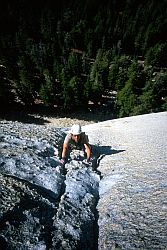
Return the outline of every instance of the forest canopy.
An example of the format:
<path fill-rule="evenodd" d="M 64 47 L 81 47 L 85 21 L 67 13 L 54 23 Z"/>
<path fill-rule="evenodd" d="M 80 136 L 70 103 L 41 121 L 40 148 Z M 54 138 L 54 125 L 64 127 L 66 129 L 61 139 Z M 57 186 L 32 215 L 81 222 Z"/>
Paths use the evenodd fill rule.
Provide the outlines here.
<path fill-rule="evenodd" d="M 14 0 L 12 1 L 2 1 L 0 12 L 0 27 L 1 31 L 0 40 L 0 102 L 2 106 L 20 102 L 25 106 L 32 107 L 38 103 L 50 107 L 57 107 L 61 110 L 67 112 L 80 109 L 88 109 L 89 101 L 100 106 L 105 92 L 116 93 L 113 104 L 107 112 L 114 113 L 116 117 L 120 117 L 167 110 L 167 1 L 143 0 L 116 0 L 104 1 L 94 0 L 44 1 L 34 0 L 32 4 L 26 0 Z"/>

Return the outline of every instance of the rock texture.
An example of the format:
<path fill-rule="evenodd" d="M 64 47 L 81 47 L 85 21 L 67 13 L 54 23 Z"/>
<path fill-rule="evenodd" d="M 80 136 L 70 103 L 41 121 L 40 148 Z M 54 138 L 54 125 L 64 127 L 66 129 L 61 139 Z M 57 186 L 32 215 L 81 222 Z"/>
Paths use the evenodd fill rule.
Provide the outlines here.
<path fill-rule="evenodd" d="M 97 143 L 101 146 L 105 145 L 112 146 L 115 154 L 105 155 L 101 161 L 98 169 L 101 173 L 102 177 L 99 188 L 99 201 L 97 207 L 99 218 L 98 222 L 99 228 L 99 232 L 98 249 L 131 249 L 167 249 L 167 111 L 161 113 L 144 115 L 103 122 L 95 125 L 86 126 L 85 128 L 92 142 Z"/>
<path fill-rule="evenodd" d="M 167 112 L 144 115 L 101 122 L 84 126 L 84 130 L 89 136 L 93 149 L 97 154 L 93 165 L 87 166 L 83 160 L 83 152 L 73 151 L 69 160 L 63 168 L 59 162 L 59 154 L 65 133 L 68 128 L 28 124 L 24 124 L 19 122 L 1 121 L 0 126 L 0 249 L 31 249 L 35 250 L 54 249 L 102 250 L 121 249 L 167 249 L 167 156 Z M 56 157 L 53 152 L 57 152 Z"/>
<path fill-rule="evenodd" d="M 0 208 L 0 243 L 1 249 L 91 249 L 95 249 L 97 245 L 97 228 L 96 207 L 98 199 L 99 175 L 93 171 L 92 167 L 84 164 L 81 152 L 74 152 L 73 160 L 67 163 L 64 169 L 59 162 L 59 154 L 65 134 L 64 129 L 28 124 L 24 124 L 17 122 L 13 122 L 1 121 L 0 148 L 1 155 L 0 158 L 0 195 L 1 201 Z"/>

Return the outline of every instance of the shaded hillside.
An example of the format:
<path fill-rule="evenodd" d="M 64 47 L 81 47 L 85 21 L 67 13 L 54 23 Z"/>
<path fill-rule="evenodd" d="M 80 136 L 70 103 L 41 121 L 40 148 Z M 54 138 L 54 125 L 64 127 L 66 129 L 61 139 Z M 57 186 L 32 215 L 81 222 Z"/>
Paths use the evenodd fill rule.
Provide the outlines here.
<path fill-rule="evenodd" d="M 167 52 L 167 1 L 158 2 L 154 0 L 144 1 L 125 0 L 119 1 L 79 1 L 74 0 L 68 1 L 35 1 L 31 4 L 25 0 L 3 2 L 1 10 L 0 23 L 1 34 L 0 39 L 0 89 L 1 103 L 7 105 L 16 101 L 30 107 L 39 103 L 46 106 L 53 107 L 69 112 L 70 110 L 87 109 L 90 101 L 97 105 L 102 105 L 102 97 L 106 91 L 117 91 L 117 100 L 109 111 L 120 117 L 156 111 L 166 110 L 167 104 L 166 74 L 167 62 L 166 58 Z"/>

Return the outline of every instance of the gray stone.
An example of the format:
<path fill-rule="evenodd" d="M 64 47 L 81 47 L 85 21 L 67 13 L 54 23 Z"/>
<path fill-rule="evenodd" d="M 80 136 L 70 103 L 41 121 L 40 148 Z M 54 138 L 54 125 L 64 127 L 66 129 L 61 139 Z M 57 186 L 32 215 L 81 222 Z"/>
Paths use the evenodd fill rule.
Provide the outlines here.
<path fill-rule="evenodd" d="M 151 249 L 166 249 L 167 245 L 167 232 L 166 228 L 167 222 L 167 184 L 166 186 L 167 174 L 167 112 L 162 112 L 118 119 L 85 126 L 84 129 L 89 136 L 91 143 L 99 143 L 99 147 L 111 146 L 114 152 L 103 157 L 100 162 L 98 169 L 101 173 L 102 177 L 99 187 L 99 199 L 97 207 L 99 215 L 98 223 L 99 229 L 98 249 Z"/>
<path fill-rule="evenodd" d="M 0 241 L 1 249 L 79 249 L 83 250 L 106 249 L 166 249 L 167 243 L 166 222 L 167 214 L 167 170 L 167 112 L 163 112 L 107 121 L 84 126 L 83 129 L 88 135 L 91 143 L 96 152 L 94 163 L 89 165 L 83 161 L 83 154 L 73 151 L 71 157 L 64 167 L 59 162 L 60 151 L 65 134 L 65 129 L 6 121 L 0 121 Z"/>
<path fill-rule="evenodd" d="M 1 204 L 0 220 L 1 230 L 0 244 L 10 249 L 94 249 L 95 244 L 97 244 L 97 233 L 95 228 L 97 228 L 96 209 L 98 194 L 99 179 L 97 174 L 93 172 L 92 168 L 85 165 L 75 151 L 73 154 L 73 159 L 68 159 L 70 160 L 64 169 L 59 160 L 59 153 L 64 137 L 64 130 L 46 127 L 40 127 L 35 125 L 23 124 L 16 122 L 0 122 L 2 133 L 0 139 L 0 151 L 1 149 L 0 164 Z"/>

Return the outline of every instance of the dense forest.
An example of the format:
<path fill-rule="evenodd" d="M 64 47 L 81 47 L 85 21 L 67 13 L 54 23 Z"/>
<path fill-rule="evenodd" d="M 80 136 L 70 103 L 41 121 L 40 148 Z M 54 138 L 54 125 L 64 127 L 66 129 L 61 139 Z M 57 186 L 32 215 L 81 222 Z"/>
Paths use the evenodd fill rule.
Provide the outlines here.
<path fill-rule="evenodd" d="M 87 110 L 90 102 L 97 106 L 103 104 L 103 95 L 114 95 L 113 102 L 108 112 L 113 112 L 116 117 L 121 117 L 167 110 L 167 1 L 145 0 L 67 0 L 55 1 L 35 0 L 31 3 L 27 0 L 14 0 L 12 1 L 1 1 L 0 17 L 0 106 L 4 107 L 18 103 L 30 108 L 38 104 L 52 108 L 57 107 L 65 113 L 82 109 Z"/>

